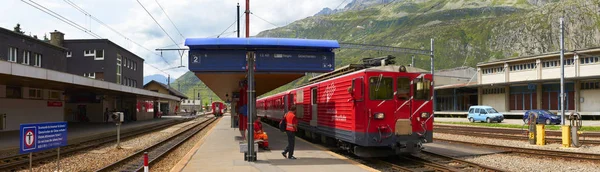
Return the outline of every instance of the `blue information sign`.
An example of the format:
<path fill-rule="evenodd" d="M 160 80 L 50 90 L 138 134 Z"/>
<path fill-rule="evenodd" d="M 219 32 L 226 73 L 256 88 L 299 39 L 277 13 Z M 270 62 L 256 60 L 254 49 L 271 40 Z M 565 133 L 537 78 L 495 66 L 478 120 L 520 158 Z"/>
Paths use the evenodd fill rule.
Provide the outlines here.
<path fill-rule="evenodd" d="M 189 57 L 189 70 L 193 71 L 197 71 L 204 72 L 202 71 L 211 72 L 237 72 L 246 71 L 246 50 L 229 50 L 225 51 L 223 50 L 219 51 L 213 50 L 191 50 Z"/>
<path fill-rule="evenodd" d="M 44 150 L 51 149 L 67 145 L 67 122 L 48 122 L 50 123 L 27 124 L 20 124 L 20 153 L 22 154 L 40 151 Z"/>
<path fill-rule="evenodd" d="M 259 72 L 329 72 L 335 69 L 334 52 L 316 52 L 294 51 L 256 51 L 256 71 Z"/>

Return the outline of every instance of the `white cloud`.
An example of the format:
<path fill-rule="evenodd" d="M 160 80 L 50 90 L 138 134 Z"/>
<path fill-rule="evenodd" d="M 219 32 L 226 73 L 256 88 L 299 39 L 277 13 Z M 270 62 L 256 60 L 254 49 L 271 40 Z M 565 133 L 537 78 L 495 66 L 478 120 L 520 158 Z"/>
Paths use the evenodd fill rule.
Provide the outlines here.
<path fill-rule="evenodd" d="M 83 9 L 130 39 L 153 51 L 150 52 L 125 39 L 72 7 L 64 0 L 33 0 L 37 3 L 57 13 L 105 38 L 110 40 L 144 58 L 146 62 L 161 69 L 178 66 L 182 63 L 187 67 L 187 52 L 183 57 L 182 62 L 177 52 L 163 52 L 163 56 L 172 66 L 167 65 L 157 54 L 154 49 L 169 46 L 174 44 L 135 0 L 124 1 L 120 0 L 70 0 Z M 186 38 L 208 37 L 218 35 L 236 20 L 236 3 L 240 3 L 241 14 L 245 9 L 245 0 L 158 0 L 171 19 Z M 250 35 L 255 35 L 264 30 L 276 27 L 258 18 L 258 16 L 278 26 L 283 26 L 294 21 L 313 15 L 325 7 L 334 8 L 344 1 L 346 5 L 349 1 L 339 0 L 250 0 L 250 11 L 255 14 L 250 16 Z M 66 39 L 89 39 L 93 37 L 39 10 L 34 8 L 19 0 L 10 0 L 1 2 L 0 9 L 3 13 L 0 17 L 0 26 L 11 30 L 18 22 L 27 34 L 37 35 L 41 38 L 45 34 L 57 29 L 65 34 Z M 139 0 L 178 44 L 183 44 L 184 40 L 172 25 L 154 0 Z M 185 67 L 166 71 L 175 79 L 189 70 Z M 165 74 L 147 65 L 144 65 L 144 76 L 155 74 Z M 222 37 L 233 37 L 237 35 L 233 32 L 237 26 L 233 25 Z M 244 18 L 242 18 L 242 38 L 244 35 Z M 32 2 L 29 0 L 22 0 L 26 2 Z"/>

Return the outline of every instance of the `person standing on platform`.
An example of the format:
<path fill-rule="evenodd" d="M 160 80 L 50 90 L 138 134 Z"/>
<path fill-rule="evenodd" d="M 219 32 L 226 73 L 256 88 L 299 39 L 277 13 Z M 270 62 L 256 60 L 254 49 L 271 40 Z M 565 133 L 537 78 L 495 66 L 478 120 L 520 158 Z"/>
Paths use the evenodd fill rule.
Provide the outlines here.
<path fill-rule="evenodd" d="M 295 142 L 295 133 L 297 130 L 297 124 L 298 124 L 295 113 L 296 109 L 296 107 L 295 106 L 291 106 L 290 110 L 285 114 L 284 119 L 286 122 L 286 133 L 288 141 L 288 145 L 287 146 L 282 153 L 282 155 L 286 158 L 291 159 L 295 159 L 297 158 L 293 156 L 294 152 Z M 289 153 L 289 155 L 285 154 Z"/>
<path fill-rule="evenodd" d="M 110 112 L 108 108 L 106 108 L 104 114 L 104 122 L 107 123 L 108 121 L 109 115 L 110 117 Z"/>
<path fill-rule="evenodd" d="M 268 138 L 267 133 L 263 131 L 262 124 L 258 115 L 254 123 L 254 139 L 257 140 L 263 140 L 259 142 L 258 141 L 258 146 L 263 149 L 265 150 L 269 150 Z"/>
<path fill-rule="evenodd" d="M 239 121 L 238 124 L 241 135 L 243 140 L 247 139 L 246 138 L 246 130 L 248 122 L 246 117 L 247 113 L 247 91 L 246 93 L 247 88 L 247 84 L 245 80 L 240 82 L 240 99 L 238 102 L 240 108 L 238 110 L 238 117 Z"/>

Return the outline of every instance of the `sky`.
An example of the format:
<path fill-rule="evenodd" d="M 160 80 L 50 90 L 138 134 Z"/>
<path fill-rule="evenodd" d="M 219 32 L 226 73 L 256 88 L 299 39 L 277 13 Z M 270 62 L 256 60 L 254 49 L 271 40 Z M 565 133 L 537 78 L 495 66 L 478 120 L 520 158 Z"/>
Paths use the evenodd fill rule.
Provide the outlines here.
<path fill-rule="evenodd" d="M 143 58 L 147 64 L 144 64 L 144 76 L 156 74 L 167 75 L 167 73 L 173 78 L 177 78 L 187 72 L 187 51 L 183 56 L 183 62 L 177 51 L 170 51 L 161 53 L 154 50 L 158 48 L 187 48 L 183 45 L 185 38 L 196 38 L 215 37 L 223 33 L 220 37 L 237 37 L 235 23 L 229 30 L 225 30 L 236 21 L 236 4 L 240 4 L 242 15 L 246 4 L 244 0 L 121 0 L 2 0 L 0 19 L 0 27 L 12 29 L 18 22 L 27 35 L 36 35 L 41 39 L 45 34 L 50 37 L 49 33 L 55 30 L 65 33 L 65 39 L 95 39 L 95 37 L 81 30 L 88 30 L 104 39 L 108 39 Z M 262 31 L 286 25 L 294 21 L 314 15 L 322 9 L 328 7 L 333 9 L 337 7 L 342 8 L 352 0 L 250 0 L 250 7 L 250 36 L 255 35 Z M 38 8 L 45 8 L 77 24 L 72 26 L 34 7 L 39 4 Z M 244 18 L 242 18 L 241 29 L 241 37 L 245 35 L 244 24 Z M 149 12 L 164 29 L 166 33 L 154 21 L 148 13 Z M 73 4 L 91 15 L 87 15 L 71 5 Z M 105 26 L 92 18 L 97 19 L 110 27 Z M 147 13 L 140 4 L 141 4 L 149 11 Z M 181 65 L 186 66 L 182 68 L 176 68 Z M 174 25 L 170 22 L 168 18 L 172 20 Z"/>

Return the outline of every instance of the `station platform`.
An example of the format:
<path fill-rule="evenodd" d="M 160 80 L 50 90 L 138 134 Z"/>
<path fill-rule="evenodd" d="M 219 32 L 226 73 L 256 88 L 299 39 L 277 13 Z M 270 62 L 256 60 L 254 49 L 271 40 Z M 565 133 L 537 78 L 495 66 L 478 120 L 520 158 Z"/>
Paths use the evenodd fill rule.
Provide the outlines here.
<path fill-rule="evenodd" d="M 116 135 L 116 127 L 113 122 L 103 123 L 81 123 L 69 122 L 67 125 L 68 144 L 75 144 L 96 139 L 99 137 L 104 137 Z M 159 125 L 172 122 L 178 120 L 184 120 L 190 117 L 171 117 L 169 118 L 160 118 L 156 119 L 123 123 L 121 127 L 121 133 L 126 133 L 131 131 L 140 130 L 153 126 Z M 19 130 L 15 130 L 11 131 L 6 131 L 0 132 L 0 152 L 14 151 L 18 152 L 19 146 Z"/>
<path fill-rule="evenodd" d="M 257 162 L 248 162 L 244 161 L 243 153 L 240 153 L 239 142 L 239 137 L 240 133 L 238 129 L 230 127 L 231 121 L 231 116 L 223 116 L 221 120 L 207 134 L 204 138 L 195 145 L 192 149 L 171 171 L 173 172 L 220 171 L 233 171 L 237 172 L 242 171 L 263 171 L 268 172 L 291 171 L 308 171 L 312 172 L 323 171 L 329 172 L 338 171 L 349 172 L 372 171 L 379 171 L 366 166 L 329 151 L 321 146 L 310 143 L 300 138 L 296 137 L 295 153 L 296 160 L 285 159 L 281 154 L 287 143 L 287 139 L 285 133 L 281 132 L 277 129 L 266 124 L 263 124 L 263 128 L 268 135 L 269 140 L 270 151 L 259 150 L 257 156 Z"/>

